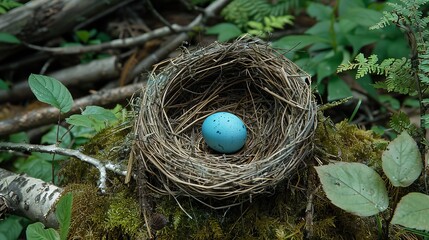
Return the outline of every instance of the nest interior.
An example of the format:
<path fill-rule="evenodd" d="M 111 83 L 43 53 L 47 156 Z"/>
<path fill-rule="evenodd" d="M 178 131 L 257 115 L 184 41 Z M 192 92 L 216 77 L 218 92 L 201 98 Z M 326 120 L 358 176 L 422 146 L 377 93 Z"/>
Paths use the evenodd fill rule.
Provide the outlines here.
<path fill-rule="evenodd" d="M 148 179 L 147 183 L 149 188 L 157 193 L 198 197 L 213 197 L 217 199 L 233 198 L 258 194 L 268 190 L 289 176 L 312 150 L 312 137 L 316 127 L 316 105 L 311 90 L 309 76 L 281 54 L 262 41 L 253 39 L 241 39 L 231 43 L 222 44 L 216 43 L 192 52 L 185 50 L 177 57 L 160 64 L 162 70 L 152 76 L 147 85 L 141 104 L 135 127 L 137 138 L 134 154 L 138 157 L 138 169 L 143 170 Z M 246 144 L 240 151 L 233 154 L 219 154 L 207 147 L 202 136 L 201 127 L 205 118 L 211 114 L 220 111 L 227 111 L 235 114 L 243 120 L 247 128 L 248 134 Z"/>

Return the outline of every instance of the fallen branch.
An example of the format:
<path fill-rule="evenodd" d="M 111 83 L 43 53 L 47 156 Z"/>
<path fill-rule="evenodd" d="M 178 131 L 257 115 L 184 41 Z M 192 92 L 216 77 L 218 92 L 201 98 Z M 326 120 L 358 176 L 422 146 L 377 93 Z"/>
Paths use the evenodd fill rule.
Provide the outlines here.
<path fill-rule="evenodd" d="M 94 15 L 122 2 L 121 0 L 100 1 L 98 0 L 58 0 L 54 1 L 50 0 L 33 0 L 22 6 L 12 10 L 0 16 L 0 32 L 6 32 L 16 36 L 23 41 L 32 42 L 42 41 L 62 34 L 70 30 L 82 20 L 86 19 Z M 10 45 L 0 44 L 0 59 L 4 59 L 15 51 L 18 47 L 11 47 Z"/>
<path fill-rule="evenodd" d="M 108 58 L 97 60 L 91 61 L 90 63 L 82 64 L 46 74 L 62 82 L 66 86 L 70 86 L 95 82 L 100 79 L 109 79 L 118 77 L 120 73 L 120 68 L 118 64 L 118 58 L 114 56 Z M 0 90 L 0 102 L 4 102 L 12 100 L 17 101 L 24 99 L 30 95 L 32 95 L 27 81 L 21 81 L 20 83 L 16 84 L 9 90 Z"/>
<path fill-rule="evenodd" d="M 118 39 L 108 42 L 96 45 L 85 46 L 67 47 L 43 47 L 30 44 L 27 43 L 26 46 L 41 51 L 49 52 L 55 54 L 59 54 L 63 55 L 70 54 L 77 54 L 89 52 L 95 52 L 115 48 L 120 48 L 131 47 L 135 46 L 140 45 L 152 39 L 166 36 L 172 33 L 183 33 L 191 31 L 197 26 L 205 22 L 209 18 L 214 16 L 216 12 L 220 10 L 224 6 L 228 3 L 228 0 L 219 0 L 214 2 L 204 9 L 203 13 L 198 15 L 191 23 L 184 27 L 176 24 L 172 24 L 165 27 L 159 28 L 147 33 L 134 37 L 126 38 L 122 39 Z"/>
<path fill-rule="evenodd" d="M 101 192 L 105 194 L 106 186 L 106 169 L 107 169 L 106 165 L 112 170 L 116 173 L 122 175 L 126 175 L 126 172 L 122 170 L 117 166 L 111 163 L 104 164 L 99 160 L 84 154 L 77 150 L 67 149 L 59 147 L 55 145 L 38 145 L 22 143 L 18 143 L 0 142 L 0 151 L 8 151 L 8 150 L 24 152 L 36 152 L 49 153 L 53 154 L 53 153 L 76 158 L 84 162 L 91 164 L 99 170 L 99 181 L 98 186 Z"/>
<path fill-rule="evenodd" d="M 109 42 L 102 43 L 97 45 L 80 46 L 60 47 L 44 47 L 31 44 L 25 43 L 26 46 L 33 49 L 54 54 L 59 55 L 80 54 L 90 52 L 97 52 L 109 49 L 135 47 L 133 46 L 141 45 L 150 40 L 166 36 L 172 33 L 169 27 L 161 27 L 152 31 L 148 33 L 142 34 L 135 37 L 131 37 L 122 39 L 116 39 Z M 191 30 L 191 29 L 187 27 L 183 27 L 176 24 L 172 24 L 171 27 L 175 32 L 185 32 Z"/>
<path fill-rule="evenodd" d="M 14 133 L 49 124 L 57 122 L 58 118 L 59 110 L 53 107 L 47 107 L 45 108 L 37 109 L 15 117 L 1 121 L 0 122 L 0 136 L 5 136 Z M 141 82 L 136 84 L 130 85 L 123 87 L 98 92 L 95 94 L 75 100 L 72 109 L 66 114 L 62 115 L 62 119 L 72 114 L 78 113 L 87 106 L 90 105 L 104 106 L 120 102 L 127 98 L 131 97 L 135 93 L 142 89 L 144 85 Z"/>
<path fill-rule="evenodd" d="M 55 185 L 49 184 L 39 179 L 34 178 L 21 174 L 16 174 L 0 168 L 0 197 L 4 200 L 8 210 L 9 211 L 28 218 L 32 220 L 41 222 L 48 227 L 58 228 L 58 221 L 55 215 L 55 205 L 61 195 L 63 190 Z"/>

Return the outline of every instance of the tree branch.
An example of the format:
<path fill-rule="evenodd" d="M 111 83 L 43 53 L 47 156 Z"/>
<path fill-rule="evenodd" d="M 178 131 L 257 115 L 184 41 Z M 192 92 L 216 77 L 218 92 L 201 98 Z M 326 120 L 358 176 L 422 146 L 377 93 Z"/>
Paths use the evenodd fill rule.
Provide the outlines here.
<path fill-rule="evenodd" d="M 54 72 L 46 74 L 62 82 L 66 86 L 78 85 L 83 83 L 87 83 L 94 82 L 100 79 L 108 79 L 118 77 L 120 73 L 118 59 L 116 56 L 113 56 L 108 58 L 97 60 L 95 60 L 85 64 L 81 64 Z M 12 98 L 15 102 L 21 100 L 28 96 L 31 92 L 27 81 L 21 81 L 20 83 L 16 84 L 9 90 L 0 90 L 0 102 L 10 101 Z"/>
<path fill-rule="evenodd" d="M 9 210 L 33 220 L 42 222 L 45 226 L 49 227 L 58 228 L 58 221 L 54 213 L 55 205 L 63 190 L 55 185 L 49 184 L 39 179 L 34 178 L 21 174 L 16 174 L 0 168 L 0 196 L 4 199 Z"/>
<path fill-rule="evenodd" d="M 58 118 L 59 110 L 53 107 L 47 107 L 45 108 L 37 109 L 15 117 L 1 121 L 0 122 L 0 136 L 5 136 L 14 133 L 57 122 Z M 131 97 L 134 93 L 139 91 L 145 86 L 141 83 L 130 85 L 109 90 L 101 91 L 95 94 L 75 100 L 72 109 L 66 114 L 62 115 L 62 119 L 72 114 L 79 113 L 84 108 L 89 105 L 93 105 L 104 106 L 122 101 L 127 98 Z"/>
<path fill-rule="evenodd" d="M 36 145 L 32 144 L 20 143 L 0 142 L 0 151 L 8 151 L 8 150 L 24 152 L 34 152 L 53 153 L 76 158 L 84 162 L 88 163 L 92 165 L 98 169 L 100 174 L 98 186 L 101 192 L 105 194 L 106 186 L 106 170 L 107 166 L 114 172 L 121 175 L 126 175 L 126 171 L 120 169 L 120 167 L 113 164 L 112 163 L 104 164 L 99 160 L 84 154 L 77 150 L 67 149 L 59 147 L 55 145 Z"/>

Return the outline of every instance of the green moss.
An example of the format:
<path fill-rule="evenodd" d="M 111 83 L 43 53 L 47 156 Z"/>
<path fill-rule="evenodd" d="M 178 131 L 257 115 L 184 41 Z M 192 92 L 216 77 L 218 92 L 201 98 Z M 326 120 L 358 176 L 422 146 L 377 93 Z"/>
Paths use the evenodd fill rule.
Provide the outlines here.
<path fill-rule="evenodd" d="M 181 197 L 177 198 L 181 206 L 171 197 L 152 196 L 151 200 L 154 204 L 156 212 L 165 215 L 169 221 L 167 226 L 156 232 L 157 239 L 288 239 L 304 239 L 305 221 L 309 189 L 316 189 L 319 183 L 313 168 L 304 167 L 282 184 L 278 185 L 273 193 L 254 197 L 253 201 L 223 210 L 213 210 L 191 198 Z M 109 172 L 107 195 L 100 195 L 95 185 L 99 177 L 96 169 L 76 160 L 70 160 L 63 170 L 68 190 L 74 193 L 72 230 L 70 235 L 78 239 L 147 239 L 146 227 L 140 213 L 135 183 L 125 186 L 123 177 Z M 325 162 L 329 160 L 337 160 L 353 162 L 362 162 L 378 168 L 380 164 L 381 154 L 388 143 L 369 132 L 344 122 L 333 125 L 326 121 L 319 123 L 315 137 L 316 157 Z M 332 205 L 326 197 L 321 188 L 313 194 L 313 235 L 315 239 L 367 239 L 376 238 L 377 232 L 373 218 L 360 218 L 347 213 Z M 127 129 L 120 130 L 113 128 L 100 132 L 85 148 L 85 152 L 98 158 L 121 162 L 121 153 L 126 145 L 131 146 Z M 313 159 L 308 159 L 309 167 L 313 163 Z"/>
<path fill-rule="evenodd" d="M 316 145 L 319 150 L 319 157 L 333 160 L 349 162 L 360 162 L 365 163 L 378 169 L 381 165 L 381 155 L 388 142 L 376 136 L 373 132 L 360 129 L 355 125 L 351 125 L 346 121 L 341 122 L 334 125 L 327 120 L 320 123 L 316 131 L 315 142 Z"/>
<path fill-rule="evenodd" d="M 104 226 L 107 231 L 113 231 L 117 230 L 135 238 L 144 234 L 140 232 L 143 227 L 143 223 L 140 217 L 140 209 L 138 203 L 135 198 L 127 197 L 125 193 L 121 192 L 116 195 L 110 199 L 110 204 L 106 214 L 106 218 L 104 222 Z"/>

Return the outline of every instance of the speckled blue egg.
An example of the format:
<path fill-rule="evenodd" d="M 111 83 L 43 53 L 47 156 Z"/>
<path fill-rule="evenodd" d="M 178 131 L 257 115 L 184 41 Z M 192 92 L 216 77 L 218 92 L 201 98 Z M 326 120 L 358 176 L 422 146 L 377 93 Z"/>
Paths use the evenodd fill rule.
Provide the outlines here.
<path fill-rule="evenodd" d="M 202 134 L 205 141 L 209 147 L 221 153 L 232 153 L 236 152 L 241 149 L 244 145 L 246 141 L 247 135 L 247 130 L 245 125 L 243 121 L 237 116 L 231 113 L 227 112 L 217 112 L 207 117 L 204 121 L 202 125 Z"/>

